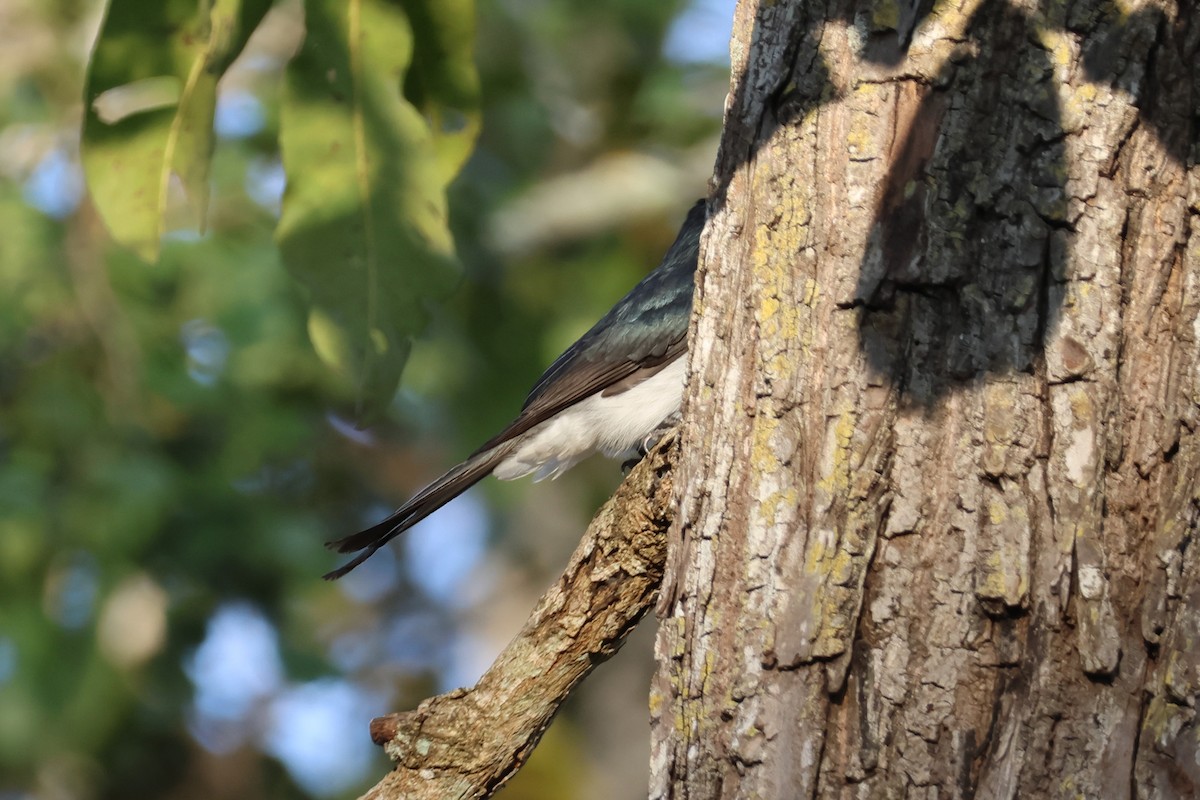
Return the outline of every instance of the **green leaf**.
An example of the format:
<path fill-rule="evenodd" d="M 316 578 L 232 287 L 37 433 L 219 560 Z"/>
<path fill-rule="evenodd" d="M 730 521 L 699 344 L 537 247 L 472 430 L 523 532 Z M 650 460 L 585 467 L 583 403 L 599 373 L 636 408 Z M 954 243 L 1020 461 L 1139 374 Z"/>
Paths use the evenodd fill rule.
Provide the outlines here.
<path fill-rule="evenodd" d="M 164 213 L 172 174 L 178 177 L 202 230 L 208 199 L 208 170 L 214 142 L 213 125 L 217 83 L 268 9 L 272 0 L 111 0 L 87 70 L 82 145 L 82 159 L 89 189 L 99 213 L 114 238 L 148 260 L 156 260 L 164 227 Z"/>
<path fill-rule="evenodd" d="M 300 52 L 289 65 L 281 119 L 281 145 L 287 184 L 277 236 L 287 268 L 311 291 L 310 334 L 321 357 L 354 376 L 360 416 L 377 414 L 392 398 L 414 336 L 426 323 L 425 303 L 446 296 L 457 281 L 458 269 L 448 228 L 445 189 L 465 157 L 464 134 L 432 130 L 427 118 L 401 91 L 414 60 L 414 32 L 404 3 L 388 0 L 309 0 L 306 6 L 306 39 Z M 431 110 L 471 108 L 478 91 L 430 87 L 421 94 Z M 468 57 L 454 34 L 439 52 L 456 53 L 422 61 L 422 74 L 431 76 L 438 66 Z M 448 79 L 446 87 L 466 86 L 475 80 L 472 67 L 470 78 Z M 430 76 L 423 86 L 442 86 Z"/>
<path fill-rule="evenodd" d="M 408 14 L 414 32 L 415 46 L 412 66 L 405 83 L 405 94 L 424 114 L 431 127 L 440 166 L 447 181 L 455 177 L 470 154 L 481 127 L 479 78 L 473 60 L 475 10 L 473 0 L 404 0 L 403 5 Z"/>

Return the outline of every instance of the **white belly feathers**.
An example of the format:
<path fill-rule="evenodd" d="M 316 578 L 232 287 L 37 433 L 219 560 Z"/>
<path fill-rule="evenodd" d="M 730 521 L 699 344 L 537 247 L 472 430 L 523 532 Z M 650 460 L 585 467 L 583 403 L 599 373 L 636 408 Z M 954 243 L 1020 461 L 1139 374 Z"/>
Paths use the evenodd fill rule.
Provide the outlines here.
<path fill-rule="evenodd" d="M 535 473 L 535 480 L 555 477 L 592 453 L 601 452 L 611 457 L 632 453 L 662 422 L 680 409 L 685 378 L 686 357 L 679 357 L 649 378 L 624 392 L 606 397 L 599 393 L 586 398 L 526 432 L 512 453 L 497 465 L 493 474 L 503 480 L 511 480 Z"/>

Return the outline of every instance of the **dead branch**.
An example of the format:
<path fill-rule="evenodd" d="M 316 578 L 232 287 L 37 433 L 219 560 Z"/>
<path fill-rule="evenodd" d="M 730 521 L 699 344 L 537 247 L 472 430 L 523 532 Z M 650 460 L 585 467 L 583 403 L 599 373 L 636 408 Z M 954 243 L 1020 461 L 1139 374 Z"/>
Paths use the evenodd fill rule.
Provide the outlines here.
<path fill-rule="evenodd" d="M 425 700 L 414 710 L 377 718 L 371 722 L 371 736 L 396 762 L 395 769 L 365 795 L 363 800 L 428 799 L 444 800 L 489 797 L 523 765 L 570 691 L 596 666 L 617 652 L 634 626 L 655 602 L 663 572 L 666 530 L 673 516 L 671 470 L 678 447 L 672 433 L 638 465 L 593 519 L 560 579 L 540 600 L 527 623 L 473 688 L 457 690 Z"/>

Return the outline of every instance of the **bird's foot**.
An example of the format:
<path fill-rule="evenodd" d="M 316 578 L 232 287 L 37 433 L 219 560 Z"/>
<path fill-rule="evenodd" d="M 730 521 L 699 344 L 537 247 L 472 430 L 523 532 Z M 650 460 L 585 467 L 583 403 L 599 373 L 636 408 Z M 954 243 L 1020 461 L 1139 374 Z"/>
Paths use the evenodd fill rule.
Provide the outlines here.
<path fill-rule="evenodd" d="M 637 451 L 643 456 L 651 450 L 668 434 L 679 424 L 681 417 L 680 413 L 676 411 L 661 422 L 641 441 Z"/>
<path fill-rule="evenodd" d="M 668 434 L 677 426 L 680 420 L 680 415 L 676 413 L 667 418 L 639 442 L 632 451 L 635 455 L 622 463 L 621 467 L 623 475 L 627 476 L 632 469 Z"/>

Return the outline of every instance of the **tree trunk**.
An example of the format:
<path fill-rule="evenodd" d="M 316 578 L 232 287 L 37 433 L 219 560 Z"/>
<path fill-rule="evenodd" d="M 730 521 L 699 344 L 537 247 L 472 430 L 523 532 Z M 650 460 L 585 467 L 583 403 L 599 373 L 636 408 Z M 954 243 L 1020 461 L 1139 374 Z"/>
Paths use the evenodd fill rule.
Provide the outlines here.
<path fill-rule="evenodd" d="M 1194 0 L 1124 4 L 1022 0 L 958 0 L 901 9 L 889 2 L 742 2 L 735 18 L 732 86 L 701 260 L 674 523 L 660 605 L 659 670 L 653 694 L 652 797 L 1188 798 L 1200 793 L 1200 433 L 1200 10 Z"/>

